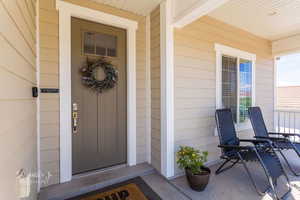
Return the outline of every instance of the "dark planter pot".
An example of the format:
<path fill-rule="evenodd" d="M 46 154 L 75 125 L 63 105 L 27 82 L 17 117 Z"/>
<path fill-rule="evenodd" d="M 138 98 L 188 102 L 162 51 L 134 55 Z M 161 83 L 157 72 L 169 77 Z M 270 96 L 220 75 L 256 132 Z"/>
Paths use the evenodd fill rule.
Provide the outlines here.
<path fill-rule="evenodd" d="M 202 168 L 201 166 L 202 172 L 198 174 L 193 174 L 190 169 L 185 169 L 187 179 L 190 186 L 193 190 L 198 191 L 203 191 L 206 187 L 209 181 L 210 175 L 211 172 L 209 168 L 203 166 Z"/>

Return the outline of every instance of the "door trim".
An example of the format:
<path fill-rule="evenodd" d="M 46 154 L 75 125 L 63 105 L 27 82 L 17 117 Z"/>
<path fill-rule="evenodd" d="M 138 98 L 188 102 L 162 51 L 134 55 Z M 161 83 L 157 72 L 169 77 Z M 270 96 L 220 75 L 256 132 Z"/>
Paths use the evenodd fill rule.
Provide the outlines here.
<path fill-rule="evenodd" d="M 136 164 L 136 31 L 139 24 L 135 21 L 131 20 L 84 7 L 79 6 L 59 0 L 56 0 L 56 7 L 59 12 L 59 66 L 60 108 L 60 183 L 66 182 L 72 180 L 72 139 L 71 106 L 71 17 L 75 17 L 92 21 L 103 24 L 117 27 L 125 29 L 127 33 L 126 44 L 127 42 L 127 124 L 127 164 L 131 166 Z"/>

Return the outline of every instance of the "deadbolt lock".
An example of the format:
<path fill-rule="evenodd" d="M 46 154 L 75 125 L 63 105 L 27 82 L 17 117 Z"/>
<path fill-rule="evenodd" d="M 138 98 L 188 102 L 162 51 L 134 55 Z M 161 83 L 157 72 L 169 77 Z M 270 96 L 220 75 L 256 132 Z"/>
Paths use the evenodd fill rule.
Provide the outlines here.
<path fill-rule="evenodd" d="M 72 131 L 73 133 L 77 133 L 78 131 L 78 108 L 77 103 L 73 103 L 72 108 Z"/>

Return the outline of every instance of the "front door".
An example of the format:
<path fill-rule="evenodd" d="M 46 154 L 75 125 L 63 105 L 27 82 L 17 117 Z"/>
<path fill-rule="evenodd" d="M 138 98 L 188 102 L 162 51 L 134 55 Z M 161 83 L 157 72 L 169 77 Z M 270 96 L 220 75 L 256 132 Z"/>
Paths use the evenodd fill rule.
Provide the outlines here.
<path fill-rule="evenodd" d="M 75 174 L 108 167 L 120 164 L 126 163 L 127 150 L 126 141 L 127 130 L 126 113 L 127 104 L 126 99 L 127 96 L 126 91 L 126 31 L 121 29 L 100 24 L 75 18 L 72 18 L 71 40 L 72 56 L 72 109 L 78 113 L 76 119 L 76 125 L 73 118 L 72 149 L 72 173 Z M 100 93 L 86 86 L 82 82 L 81 68 L 87 64 L 87 60 L 92 63 L 103 57 L 113 65 L 118 72 L 118 81 L 115 87 L 104 91 Z M 105 79 L 105 74 L 101 68 L 96 71 L 96 78 L 99 80 Z"/>

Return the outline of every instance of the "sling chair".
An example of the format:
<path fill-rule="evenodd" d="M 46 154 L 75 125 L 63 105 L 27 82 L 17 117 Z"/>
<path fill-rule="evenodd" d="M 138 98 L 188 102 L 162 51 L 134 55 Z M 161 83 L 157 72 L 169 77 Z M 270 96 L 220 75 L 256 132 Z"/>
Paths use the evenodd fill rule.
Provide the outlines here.
<path fill-rule="evenodd" d="M 232 115 L 231 109 L 217 109 L 215 115 L 215 116 L 220 143 L 221 144 L 217 146 L 222 149 L 222 154 L 220 158 L 224 161 L 216 171 L 216 174 L 220 174 L 222 172 L 231 168 L 235 165 L 241 163 L 245 169 L 256 191 L 259 195 L 263 195 L 269 190 L 274 199 L 280 199 L 286 196 L 291 190 L 289 179 L 284 170 L 277 155 L 274 150 L 271 141 L 264 139 L 240 139 L 237 137 Z M 260 190 L 257 185 L 247 165 L 248 161 L 254 161 L 259 163 L 263 169 L 268 181 L 269 185 L 268 189 L 264 191 Z M 283 175 L 286 179 L 289 190 L 281 197 L 278 196 L 278 193 L 275 188 L 277 185 L 277 180 Z M 232 163 L 225 168 L 224 167 L 228 163 Z M 241 143 L 245 143 L 249 145 L 241 145 Z"/>
<path fill-rule="evenodd" d="M 287 164 L 288 167 L 292 172 L 295 176 L 299 176 L 300 172 L 296 172 L 296 171 L 291 165 L 286 157 L 282 152 L 281 150 L 294 150 L 298 156 L 299 158 L 300 156 L 300 143 L 298 143 L 291 141 L 291 137 L 299 137 L 300 139 L 300 134 L 286 133 L 278 133 L 268 132 L 265 124 L 261 110 L 259 107 L 249 107 L 248 110 L 249 117 L 254 131 L 255 137 L 255 138 L 266 139 L 270 140 L 273 144 L 275 149 L 279 151 L 281 155 L 284 159 Z"/>

